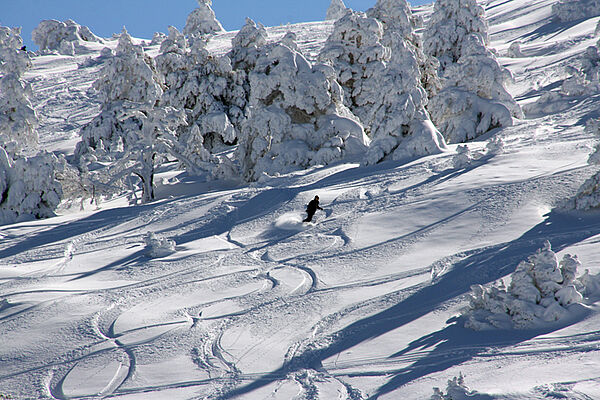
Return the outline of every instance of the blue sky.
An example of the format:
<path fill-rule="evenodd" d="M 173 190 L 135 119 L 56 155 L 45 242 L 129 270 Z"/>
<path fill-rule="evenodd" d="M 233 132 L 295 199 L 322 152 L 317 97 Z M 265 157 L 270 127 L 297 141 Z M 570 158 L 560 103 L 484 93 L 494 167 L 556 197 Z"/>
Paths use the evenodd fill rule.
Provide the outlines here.
<path fill-rule="evenodd" d="M 196 0 L 104 0 L 100 1 L 82 0 L 0 0 L 0 25 L 13 27 L 18 26 L 22 27 L 22 34 L 24 41 L 30 49 L 37 49 L 31 40 L 31 32 L 41 20 L 48 19 L 66 20 L 71 19 L 82 25 L 86 25 L 98 36 L 109 37 L 116 32 L 120 32 L 124 25 L 134 37 L 151 38 L 155 31 L 167 32 L 167 25 L 173 25 L 182 30 L 187 16 L 197 5 Z M 304 0 L 300 1 L 284 0 L 213 0 L 213 8 L 219 20 L 227 30 L 239 29 L 244 23 L 246 15 L 267 26 L 273 26 L 289 23 L 323 20 L 330 0 Z M 344 0 L 346 5 L 356 10 L 365 10 L 373 6 L 377 0 Z M 411 0 L 412 5 L 429 3 L 433 0 Z"/>

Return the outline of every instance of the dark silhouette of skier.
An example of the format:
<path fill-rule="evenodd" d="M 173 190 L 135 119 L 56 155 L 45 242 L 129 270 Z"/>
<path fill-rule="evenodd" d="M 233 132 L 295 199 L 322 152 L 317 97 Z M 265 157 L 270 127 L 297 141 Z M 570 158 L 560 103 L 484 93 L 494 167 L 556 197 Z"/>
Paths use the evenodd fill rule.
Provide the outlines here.
<path fill-rule="evenodd" d="M 307 214 L 307 218 L 302 221 L 305 222 L 311 222 L 312 218 L 315 213 L 317 209 L 322 210 L 323 210 L 319 205 L 319 196 L 315 196 L 314 199 L 309 202 L 306 209 Z"/>

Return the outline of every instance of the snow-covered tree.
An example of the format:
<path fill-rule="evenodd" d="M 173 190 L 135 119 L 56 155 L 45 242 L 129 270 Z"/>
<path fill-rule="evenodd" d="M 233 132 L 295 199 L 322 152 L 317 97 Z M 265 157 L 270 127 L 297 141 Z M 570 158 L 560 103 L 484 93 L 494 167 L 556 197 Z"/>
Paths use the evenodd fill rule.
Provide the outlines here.
<path fill-rule="evenodd" d="M 158 71 L 163 77 L 166 90 L 161 99 L 161 104 L 185 110 L 187 114 L 187 124 L 178 128 L 179 147 L 186 169 L 193 173 L 205 171 L 216 177 L 230 176 L 234 169 L 227 157 L 215 155 L 233 144 L 237 141 L 237 130 L 231 121 L 232 119 L 237 122 L 242 118 L 246 100 L 245 92 L 240 93 L 236 92 L 235 76 L 228 56 L 213 56 L 206 50 L 204 40 L 193 40 L 192 47 L 188 48 L 185 37 L 174 28 L 169 26 L 169 37 L 161 44 L 161 54 L 155 58 Z"/>
<path fill-rule="evenodd" d="M 259 49 L 267 43 L 268 34 L 262 24 L 256 24 L 251 18 L 246 18 L 246 23 L 235 36 L 232 41 L 232 48 L 229 54 L 232 64 L 234 70 L 248 72 L 253 69 L 259 54 Z"/>
<path fill-rule="evenodd" d="M 296 49 L 293 35 L 288 34 L 283 41 L 257 48 L 258 56 L 255 60 L 253 69 L 248 73 L 249 91 L 249 115 L 242 127 L 239 146 L 239 155 L 243 178 L 250 180 L 257 180 L 264 174 L 275 174 L 293 168 L 304 168 L 311 165 L 326 164 L 350 154 L 361 154 L 365 151 L 368 140 L 364 134 L 362 127 L 342 102 L 342 91 L 336 80 L 336 74 L 332 67 L 322 64 L 311 65 Z"/>
<path fill-rule="evenodd" d="M 171 108 L 159 107 L 157 103 L 163 92 L 152 59 L 145 55 L 142 48 L 133 44 L 128 33 L 124 30 L 120 37 L 115 56 L 107 61 L 94 85 L 104 103 L 100 114 L 81 129 L 82 141 L 76 146 L 75 154 L 83 165 L 91 163 L 94 167 L 108 165 L 95 171 L 99 187 L 110 187 L 122 182 L 128 176 L 133 174 L 141 179 L 143 201 L 153 200 L 153 178 L 155 169 L 175 145 L 176 138 L 173 132 L 175 128 L 186 123 L 182 113 Z M 105 164 L 96 164 L 97 160 Z"/>
<path fill-rule="evenodd" d="M 513 117 L 522 118 L 522 111 L 505 87 L 505 81 L 511 77 L 509 71 L 500 66 L 494 55 L 487 47 L 489 43 L 484 9 L 474 0 L 436 0 L 434 7 L 434 11 L 423 34 L 424 48 L 426 53 L 437 58 L 440 63 L 439 73 L 442 80 L 442 91 L 430 99 L 428 107 L 433 121 L 443 134 L 447 141 L 455 143 L 471 140 L 495 128 L 511 126 L 513 122 Z"/>
<path fill-rule="evenodd" d="M 106 105 L 120 101 L 129 101 L 137 103 L 154 105 L 163 93 L 155 68 L 153 60 L 145 54 L 142 47 L 133 44 L 131 37 L 124 27 L 120 36 L 114 57 L 107 61 L 102 70 L 100 76 L 94 83 L 94 87 L 99 93 L 101 101 Z"/>
<path fill-rule="evenodd" d="M 552 14 L 560 21 L 564 22 L 575 21 L 589 18 L 600 15 L 600 0 L 561 0 L 552 5 Z"/>
<path fill-rule="evenodd" d="M 55 156 L 50 153 L 41 153 L 33 157 L 20 157 L 13 160 L 1 146 L 0 149 L 0 224 L 12 223 L 25 218 L 43 218 L 53 216 L 62 196 L 61 184 L 56 180 L 56 171 L 55 167 L 58 161 Z"/>
<path fill-rule="evenodd" d="M 55 20 L 44 20 L 32 31 L 32 38 L 35 44 L 38 45 L 40 52 L 47 53 L 57 52 L 64 55 L 74 55 L 82 49 L 80 45 L 81 42 L 97 42 L 102 43 L 102 39 L 92 33 L 88 27 L 82 26 L 71 20 L 63 22 Z"/>
<path fill-rule="evenodd" d="M 414 53 L 401 36 L 396 31 L 391 35 L 395 45 L 395 52 L 382 44 L 383 28 L 378 20 L 357 12 L 349 12 L 335 23 L 333 32 L 328 39 L 320 55 L 320 60 L 330 63 L 334 68 L 344 93 L 344 102 L 363 124 L 367 133 L 373 140 L 365 158 L 365 164 L 373 164 L 389 156 L 394 159 L 399 159 L 424 155 L 439 152 L 445 145 L 441 136 L 431 122 L 425 108 L 427 94 L 421 85 L 418 62 Z"/>
<path fill-rule="evenodd" d="M 343 0 L 332 0 L 327 10 L 326 15 L 326 20 L 332 20 L 334 21 L 344 16 L 348 10 L 344 4 Z"/>
<path fill-rule="evenodd" d="M 22 79 L 23 74 L 32 66 L 31 61 L 27 52 L 20 50 L 23 44 L 20 34 L 20 28 L 9 28 L 0 26 L 0 146 L 6 150 L 11 157 L 18 155 L 21 151 L 36 149 L 38 142 L 38 138 L 36 129 L 37 123 L 37 117 L 29 99 L 31 92 L 31 86 Z"/>
<path fill-rule="evenodd" d="M 435 57 L 425 54 L 423 50 L 423 43 L 420 35 L 416 35 L 416 30 L 422 26 L 422 22 L 421 18 L 414 16 L 407 1 L 405 0 L 377 0 L 375 6 L 367 11 L 367 16 L 378 20 L 382 23 L 383 29 L 383 35 L 381 42 L 384 46 L 389 47 L 393 55 L 396 51 L 403 53 L 406 46 L 413 52 L 419 66 L 421 84 L 427 92 L 429 97 L 433 96 L 441 89 L 441 84 L 439 80 L 437 71 L 439 63 Z"/>
<path fill-rule="evenodd" d="M 440 93 L 431 99 L 428 107 L 433 121 L 449 143 L 457 143 L 471 140 L 495 128 L 511 126 L 513 122 L 513 117 L 522 118 L 522 112 L 519 106 L 505 88 L 504 83 L 510 77 L 510 73 L 500 65 L 491 51 L 487 49 L 482 38 L 479 34 L 472 34 L 463 39 L 462 47 L 462 54 L 457 63 L 447 64 L 444 77 L 444 87 Z"/>
<path fill-rule="evenodd" d="M 99 93 L 103 106 L 100 114 L 81 129 L 82 139 L 75 150 L 75 154 L 80 157 L 88 153 L 94 153 L 94 157 L 113 159 L 113 155 L 123 151 L 124 146 L 128 146 L 127 139 L 127 131 L 140 123 L 132 123 L 126 116 L 126 109 L 131 109 L 134 103 L 147 110 L 154 106 L 162 94 L 162 90 L 152 59 L 145 55 L 142 48 L 133 44 L 129 35 L 124 28 L 119 40 L 115 55 L 108 60 L 102 69 L 99 78 L 94 82 L 93 86 Z"/>
<path fill-rule="evenodd" d="M 576 279 L 578 269 L 581 265 L 576 256 L 566 254 L 560 262 L 551 248 L 550 244 L 547 240 L 543 247 L 525 261 L 521 261 L 512 275 L 510 284 L 507 289 L 502 281 L 497 285 L 487 288 L 480 285 L 472 286 L 470 306 L 462 312 L 466 320 L 465 326 L 477 330 L 498 328 L 503 329 L 515 328 L 520 329 L 531 328 L 545 322 L 553 322 L 567 315 L 570 305 L 581 302 L 583 298 L 581 292 L 587 291 L 581 280 Z"/>
<path fill-rule="evenodd" d="M 464 53 L 463 48 L 466 38 L 473 33 L 479 34 L 485 47 L 489 44 L 488 33 L 488 27 L 484 9 L 474 0 L 435 0 L 434 10 L 423 34 L 424 53 L 437 58 L 440 63 L 440 75 L 444 75 L 447 66 L 457 63 Z"/>
<path fill-rule="evenodd" d="M 188 15 L 183 32 L 186 36 L 197 36 L 216 33 L 224 31 L 223 27 L 217 19 L 214 12 L 211 7 L 212 5 L 212 0 L 198 0 L 198 7 Z"/>

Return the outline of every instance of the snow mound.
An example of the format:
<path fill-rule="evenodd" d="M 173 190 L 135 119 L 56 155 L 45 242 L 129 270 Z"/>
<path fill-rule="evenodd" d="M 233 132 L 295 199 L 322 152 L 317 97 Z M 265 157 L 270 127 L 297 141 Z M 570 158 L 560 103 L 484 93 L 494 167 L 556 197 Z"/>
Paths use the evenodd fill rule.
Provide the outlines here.
<path fill-rule="evenodd" d="M 521 261 L 511 276 L 511 283 L 507 289 L 502 281 L 492 287 L 486 288 L 480 285 L 473 285 L 469 306 L 463 311 L 463 315 L 466 319 L 465 326 L 474 330 L 501 329 L 529 329 L 562 319 L 568 316 L 574 304 L 583 302 L 583 292 L 587 295 L 594 293 L 592 286 L 596 281 L 587 274 L 585 280 L 591 287 L 586 289 L 585 283 L 580 279 L 576 279 L 577 270 L 581 265 L 577 257 L 566 254 L 559 263 L 555 253 L 551 249 L 550 244 L 547 240 L 543 247 L 525 261 Z"/>

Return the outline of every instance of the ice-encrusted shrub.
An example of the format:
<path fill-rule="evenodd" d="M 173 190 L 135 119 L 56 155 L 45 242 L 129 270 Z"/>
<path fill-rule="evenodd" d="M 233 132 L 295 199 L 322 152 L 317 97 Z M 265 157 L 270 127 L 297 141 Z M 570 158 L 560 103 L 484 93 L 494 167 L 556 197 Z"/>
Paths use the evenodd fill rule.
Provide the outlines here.
<path fill-rule="evenodd" d="M 561 93 L 567 96 L 581 96 L 595 94 L 600 92 L 600 54 L 597 46 L 589 46 L 581 57 L 580 67 L 572 66 L 567 66 L 567 72 L 570 76 L 564 80 L 561 89 Z"/>
<path fill-rule="evenodd" d="M 582 302 L 583 298 L 581 291 L 586 291 L 582 281 L 576 279 L 577 270 L 581 265 L 577 257 L 567 254 L 559 262 L 555 253 L 551 249 L 550 243 L 546 241 L 543 247 L 525 261 L 521 261 L 511 276 L 511 283 L 507 289 L 502 282 L 491 287 L 484 287 L 480 285 L 471 286 L 470 304 L 463 312 L 466 327 L 477 330 L 498 328 L 503 329 L 523 329 L 532 328 L 542 323 L 556 321 L 568 315 L 570 305 Z"/>
<path fill-rule="evenodd" d="M 444 89 L 431 99 L 428 107 L 433 121 L 443 134 L 447 142 L 458 143 L 471 140 L 495 128 L 511 126 L 513 122 L 513 117 L 522 118 L 522 112 L 519 106 L 505 88 L 504 83 L 510 76 L 509 72 L 499 64 L 492 52 L 486 48 L 484 41 L 479 34 L 472 34 L 463 39 L 461 56 L 457 63 L 447 64 L 444 79 Z"/>
<path fill-rule="evenodd" d="M 32 66 L 29 55 L 20 49 L 23 44 L 20 34 L 20 28 L 10 28 L 0 26 L 0 146 L 6 150 L 12 158 L 24 150 L 32 150 L 37 147 L 38 139 L 36 128 L 38 120 L 29 98 L 31 94 L 31 86 L 22 79 L 23 74 Z"/>
<path fill-rule="evenodd" d="M 566 22 L 575 21 L 583 19 L 587 19 L 594 16 L 600 15 L 600 0 L 562 0 L 552 5 L 552 13 L 559 21 Z"/>
<path fill-rule="evenodd" d="M 445 392 L 436 387 L 433 388 L 434 394 L 430 398 L 430 400 L 488 400 L 492 399 L 489 395 L 481 394 L 475 391 L 472 391 L 465 383 L 464 377 L 462 373 L 458 376 L 448 380 L 447 387 Z"/>
<path fill-rule="evenodd" d="M 423 34 L 424 52 L 440 60 L 441 76 L 448 66 L 457 63 L 464 53 L 463 44 L 468 36 L 473 33 L 478 33 L 487 47 L 488 41 L 488 27 L 483 7 L 478 4 L 476 0 L 435 0 L 434 10 Z"/>
<path fill-rule="evenodd" d="M 62 195 L 61 185 L 56 179 L 56 166 L 59 162 L 52 153 L 41 153 L 33 157 L 20 157 L 13 160 L 1 146 L 0 149 L 0 224 L 12 223 L 24 218 L 46 218 L 54 215 L 54 211 L 60 202 Z"/>
<path fill-rule="evenodd" d="M 515 41 L 510 44 L 510 45 L 507 51 L 507 53 L 508 57 L 513 58 L 519 58 L 524 57 L 524 55 L 521 50 L 521 42 L 519 41 Z"/>
<path fill-rule="evenodd" d="M 169 255 L 175 252 L 175 242 L 171 239 L 158 237 L 154 232 L 148 232 L 144 237 L 145 247 L 145 251 L 146 255 L 150 258 L 155 258 L 164 257 Z"/>
<path fill-rule="evenodd" d="M 347 8 L 342 0 L 332 0 L 327 10 L 326 15 L 326 20 L 336 20 L 344 16 L 348 9 Z"/>
<path fill-rule="evenodd" d="M 473 160 L 473 156 L 471 151 L 467 145 L 459 145 L 456 150 L 457 154 L 453 157 L 452 162 L 455 169 L 461 169 L 470 166 Z"/>
<path fill-rule="evenodd" d="M 153 201 L 154 197 L 154 175 L 156 168 L 169 159 L 169 155 L 184 161 L 186 156 L 180 152 L 181 146 L 175 132 L 178 127 L 186 124 L 184 112 L 168 107 L 150 106 L 124 101 L 113 103 L 112 107 L 105 109 L 87 125 L 82 130 L 82 141 L 77 145 L 75 153 L 79 160 L 80 167 L 89 168 L 90 180 L 103 195 L 110 195 L 125 189 L 129 183 L 128 179 L 131 175 L 139 178 L 143 202 Z"/>
<path fill-rule="evenodd" d="M 214 12 L 211 7 L 212 5 L 212 0 L 198 0 L 198 7 L 188 15 L 183 32 L 186 36 L 196 36 L 216 33 L 224 31 L 223 27 L 217 19 Z"/>
<path fill-rule="evenodd" d="M 239 145 L 239 156 L 243 177 L 248 180 L 255 180 L 266 174 L 271 175 L 294 168 L 303 168 L 313 165 L 326 164 L 350 154 L 364 154 L 368 140 L 356 119 L 342 103 L 342 91 L 336 80 L 335 71 L 330 66 L 318 63 L 312 66 L 296 49 L 292 35 L 288 35 L 284 41 L 259 48 L 254 67 L 248 74 L 249 92 L 249 114 L 242 126 Z"/>
<path fill-rule="evenodd" d="M 572 97 L 579 97 L 593 95 L 600 92 L 600 54 L 597 46 L 589 46 L 579 59 L 578 65 L 570 65 L 565 68 L 568 77 L 564 80 L 559 91 L 544 92 L 538 100 L 525 106 L 524 109 L 528 114 L 550 114 L 563 111 L 568 107 Z"/>
<path fill-rule="evenodd" d="M 82 26 L 71 20 L 62 22 L 55 20 L 44 20 L 32 31 L 32 38 L 42 54 L 56 52 L 65 55 L 74 55 L 82 50 L 79 42 L 97 42 L 102 43 L 102 39 L 93 34 L 88 27 Z"/>
<path fill-rule="evenodd" d="M 505 151 L 505 147 L 504 142 L 499 136 L 494 136 L 487 142 L 486 147 L 487 154 L 492 155 L 496 155 L 501 154 Z"/>
<path fill-rule="evenodd" d="M 439 66 L 437 59 L 424 53 L 421 36 L 416 34 L 416 29 L 422 27 L 422 19 L 413 15 L 407 0 L 377 0 L 375 6 L 365 12 L 368 17 L 375 18 L 382 23 L 383 31 L 383 35 L 381 41 L 383 45 L 390 48 L 392 55 L 397 52 L 404 53 L 404 47 L 408 47 L 416 59 L 419 68 L 421 84 L 426 91 L 429 97 L 433 96 L 440 90 L 441 86 L 437 70 Z M 399 37 L 404 40 L 398 40 Z"/>
<path fill-rule="evenodd" d="M 443 139 L 431 122 L 425 108 L 427 96 L 420 82 L 419 66 L 414 53 L 397 31 L 391 35 L 396 50 L 393 52 L 381 43 L 383 35 L 383 27 L 377 19 L 369 18 L 364 13 L 350 12 L 335 23 L 333 32 L 327 40 L 320 54 L 320 60 L 331 64 L 343 89 L 344 102 L 354 114 L 359 117 L 367 133 L 373 140 L 364 160 L 365 164 L 374 164 L 387 157 L 398 159 L 421 156 L 440 152 L 445 146 Z"/>

